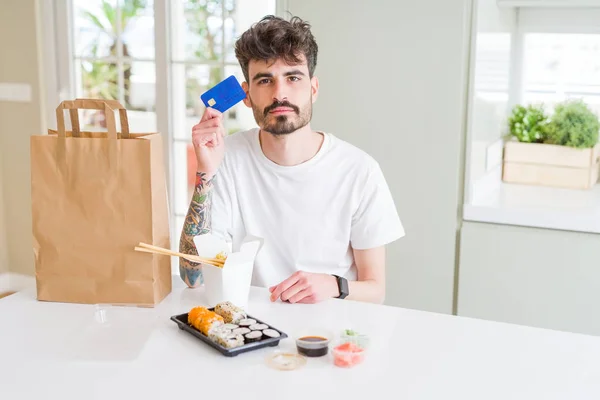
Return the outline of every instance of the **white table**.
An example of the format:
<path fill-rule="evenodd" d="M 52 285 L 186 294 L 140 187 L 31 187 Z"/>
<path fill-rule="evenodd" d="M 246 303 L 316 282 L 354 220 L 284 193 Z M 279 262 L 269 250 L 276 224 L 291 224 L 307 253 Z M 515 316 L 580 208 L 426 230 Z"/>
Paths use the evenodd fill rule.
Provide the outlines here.
<path fill-rule="evenodd" d="M 263 359 L 277 348 L 269 348 L 228 358 L 178 328 L 169 318 L 202 303 L 202 289 L 188 289 L 175 277 L 175 287 L 170 296 L 154 309 L 126 308 L 108 309 L 106 324 L 96 323 L 94 306 L 39 302 L 35 300 L 35 289 L 27 290 L 0 300 L 0 399 L 244 399 L 373 399 L 377 398 L 410 399 L 528 399 L 600 399 L 600 338 L 342 300 L 333 300 L 316 305 L 295 305 L 269 302 L 266 289 L 252 288 L 248 312 L 293 336 L 299 329 L 312 326 L 340 330 L 350 326 L 371 334 L 372 344 L 365 362 L 351 369 L 334 367 L 331 357 L 312 359 L 301 369 L 294 371 L 277 371 L 266 366 Z M 295 350 L 293 339 L 285 339 L 279 346 L 280 350 Z"/>

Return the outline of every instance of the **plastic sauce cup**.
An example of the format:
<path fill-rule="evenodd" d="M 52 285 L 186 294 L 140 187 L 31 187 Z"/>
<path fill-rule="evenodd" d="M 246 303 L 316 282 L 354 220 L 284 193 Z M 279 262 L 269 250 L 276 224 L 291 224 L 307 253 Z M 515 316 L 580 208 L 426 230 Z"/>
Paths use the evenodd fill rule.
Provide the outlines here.
<path fill-rule="evenodd" d="M 321 357 L 327 355 L 329 351 L 329 347 L 332 337 L 331 333 L 321 330 L 315 330 L 314 332 L 306 331 L 307 333 L 296 336 L 296 345 L 298 353 L 299 353 L 307 357 Z"/>
<path fill-rule="evenodd" d="M 333 356 L 334 360 L 334 365 L 340 367 L 346 368 L 350 368 L 363 362 L 365 357 L 366 349 L 359 346 L 352 342 L 345 342 L 338 345 L 332 349 Z"/>

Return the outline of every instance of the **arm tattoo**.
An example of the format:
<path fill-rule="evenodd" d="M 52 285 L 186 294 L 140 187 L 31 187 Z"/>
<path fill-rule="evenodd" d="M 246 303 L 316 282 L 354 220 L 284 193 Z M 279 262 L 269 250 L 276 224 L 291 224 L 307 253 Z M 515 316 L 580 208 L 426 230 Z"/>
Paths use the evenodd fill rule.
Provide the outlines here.
<path fill-rule="evenodd" d="M 214 177 L 207 181 L 205 173 L 197 172 L 195 188 L 182 231 L 180 238 L 179 249 L 181 253 L 197 255 L 198 254 L 193 240 L 195 236 L 211 232 L 211 215 L 212 195 L 213 181 Z M 198 266 L 198 264 L 179 257 L 180 273 L 183 266 L 188 270 Z"/>

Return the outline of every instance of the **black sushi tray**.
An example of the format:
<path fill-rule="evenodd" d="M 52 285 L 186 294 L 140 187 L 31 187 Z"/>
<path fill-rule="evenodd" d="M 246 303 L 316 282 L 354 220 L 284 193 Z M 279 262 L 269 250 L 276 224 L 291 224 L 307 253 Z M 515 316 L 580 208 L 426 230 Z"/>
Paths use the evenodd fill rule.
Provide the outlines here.
<path fill-rule="evenodd" d="M 280 341 L 288 337 L 288 335 L 284 332 L 259 319 L 249 315 L 245 317 L 256 320 L 256 324 L 265 324 L 270 329 L 277 331 L 280 335 L 279 337 L 271 338 L 265 338 L 258 341 L 245 344 L 231 349 L 227 348 L 212 340 L 194 327 L 188 323 L 188 313 L 173 315 L 170 319 L 176 323 L 180 329 L 185 331 L 217 350 L 225 356 L 230 357 L 236 356 L 240 354 L 256 350 L 267 347 L 273 347 L 278 346 Z M 209 308 L 210 311 L 214 311 L 214 308 Z"/>

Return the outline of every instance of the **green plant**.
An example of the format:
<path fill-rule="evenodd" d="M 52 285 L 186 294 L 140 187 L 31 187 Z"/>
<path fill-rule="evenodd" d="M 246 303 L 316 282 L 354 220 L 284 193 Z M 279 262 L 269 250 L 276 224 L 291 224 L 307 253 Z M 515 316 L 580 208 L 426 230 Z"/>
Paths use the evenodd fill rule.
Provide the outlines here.
<path fill-rule="evenodd" d="M 569 100 L 559 104 L 555 107 L 555 111 L 547 128 L 547 138 L 545 143 L 567 146 L 577 148 L 588 148 L 593 147 L 598 143 L 600 123 L 597 115 L 593 113 L 583 101 L 579 100 Z"/>
<path fill-rule="evenodd" d="M 120 35 L 121 40 L 131 21 L 145 9 L 147 0 L 123 0 L 120 4 L 120 12 L 117 12 L 117 5 L 113 5 L 109 0 L 102 0 L 101 9 L 97 14 L 85 10 L 81 12 L 82 17 L 86 19 L 98 29 L 99 35 L 107 35 L 111 40 L 110 55 L 114 57 L 118 55 L 117 48 L 117 40 Z M 98 81 L 112 84 L 118 90 L 117 84 L 118 80 L 117 63 L 106 63 L 107 67 L 102 66 L 98 63 L 94 63 L 94 73 L 97 76 L 90 76 L 90 71 L 84 69 L 83 76 L 84 86 L 88 87 L 94 84 Z M 123 66 L 123 86 L 125 105 L 128 108 L 132 108 L 129 104 L 129 93 L 131 82 L 131 65 L 126 62 Z M 91 44 L 91 54 L 95 57 L 99 57 L 97 42 Z M 126 57 L 130 56 L 129 51 L 128 44 L 122 41 L 122 54 Z M 118 32 L 117 25 L 120 25 L 120 32 Z M 99 75 L 104 73 L 104 77 Z M 117 93 L 113 98 L 117 98 Z M 119 19 L 116 17 L 120 15 Z"/>
<path fill-rule="evenodd" d="M 546 137 L 546 133 L 545 129 L 548 122 L 548 117 L 546 114 L 542 105 L 529 105 L 525 106 L 521 105 L 516 105 L 513 109 L 508 121 L 509 122 L 510 134 L 515 137 L 521 142 L 534 143 L 543 143 Z"/>
<path fill-rule="evenodd" d="M 184 3 L 184 13 L 188 29 L 202 39 L 197 43 L 195 43 L 193 53 L 195 57 L 201 60 L 214 61 L 218 61 L 220 57 L 225 58 L 228 56 L 222 52 L 223 48 L 220 42 L 224 40 L 221 36 L 221 28 L 213 29 L 209 29 L 209 20 L 217 18 L 223 18 L 223 24 L 229 18 L 235 15 L 236 9 L 236 0 L 189 0 Z M 216 67 L 212 67 L 209 71 L 209 80 L 206 88 L 212 87 L 224 79 L 222 68 Z M 225 35 L 225 52 L 233 45 L 234 38 L 229 38 Z M 225 15 L 223 15 L 223 1 L 225 1 Z"/>
<path fill-rule="evenodd" d="M 116 69 L 111 67 L 110 65 L 100 61 L 82 62 L 82 83 L 85 93 L 92 98 L 100 98 L 114 100 L 118 98 L 118 88 L 115 82 L 119 76 Z"/>

